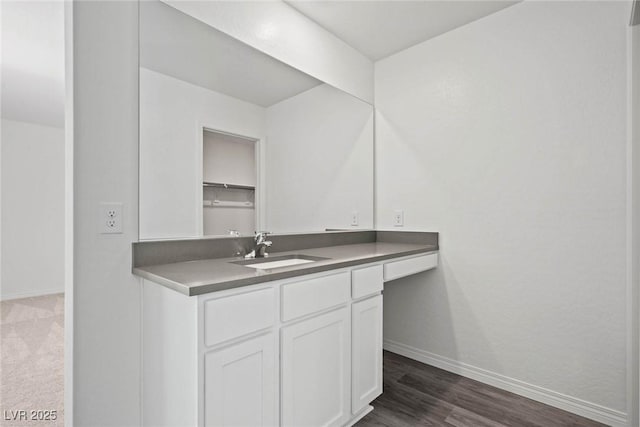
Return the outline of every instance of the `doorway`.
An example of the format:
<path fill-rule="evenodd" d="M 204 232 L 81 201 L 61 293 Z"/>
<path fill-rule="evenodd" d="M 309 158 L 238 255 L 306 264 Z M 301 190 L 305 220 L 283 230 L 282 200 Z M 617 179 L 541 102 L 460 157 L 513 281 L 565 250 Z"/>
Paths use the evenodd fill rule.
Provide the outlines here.
<path fill-rule="evenodd" d="M 202 183 L 202 226 L 202 232 L 203 236 L 240 235 L 251 235 L 257 230 L 258 214 L 257 194 L 258 190 L 258 146 L 259 140 L 207 128 L 202 128 Z"/>

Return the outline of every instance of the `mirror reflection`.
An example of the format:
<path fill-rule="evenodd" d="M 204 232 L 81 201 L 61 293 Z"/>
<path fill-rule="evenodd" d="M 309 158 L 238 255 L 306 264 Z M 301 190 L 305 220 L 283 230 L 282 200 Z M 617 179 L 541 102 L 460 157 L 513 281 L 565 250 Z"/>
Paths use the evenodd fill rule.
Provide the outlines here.
<path fill-rule="evenodd" d="M 245 235 L 263 229 L 278 233 L 318 231 L 328 229 L 373 229 L 373 107 L 365 102 L 295 69 L 257 50 L 162 2 L 147 1 L 140 5 L 140 239 L 177 238 L 225 235 Z"/>

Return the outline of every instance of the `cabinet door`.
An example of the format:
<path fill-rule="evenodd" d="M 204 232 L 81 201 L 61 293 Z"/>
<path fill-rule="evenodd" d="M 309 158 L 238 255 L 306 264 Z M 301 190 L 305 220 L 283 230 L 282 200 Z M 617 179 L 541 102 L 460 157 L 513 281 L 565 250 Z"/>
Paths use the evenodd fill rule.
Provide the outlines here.
<path fill-rule="evenodd" d="M 347 307 L 282 328 L 281 343 L 282 350 L 281 357 L 282 394 L 281 398 L 282 412 L 282 425 L 299 427 L 310 426 L 314 427 L 343 425 L 350 417 L 350 321 L 349 310 Z"/>
<path fill-rule="evenodd" d="M 205 426 L 272 426 L 276 424 L 277 396 L 276 347 L 274 342 L 275 336 L 273 332 L 253 339 L 205 354 L 205 383 L 204 388 Z"/>
<path fill-rule="evenodd" d="M 383 298 L 381 294 L 377 296 L 352 304 L 352 413 L 356 414 L 382 393 L 383 381 L 383 370 L 382 359 L 383 355 L 382 342 L 383 336 L 382 332 Z"/>

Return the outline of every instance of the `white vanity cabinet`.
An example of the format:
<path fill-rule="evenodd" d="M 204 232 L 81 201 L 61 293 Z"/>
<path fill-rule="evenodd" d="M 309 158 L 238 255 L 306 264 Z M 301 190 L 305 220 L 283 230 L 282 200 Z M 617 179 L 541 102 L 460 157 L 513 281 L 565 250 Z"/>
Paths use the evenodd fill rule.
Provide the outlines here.
<path fill-rule="evenodd" d="M 351 399 L 352 414 L 357 414 L 366 409 L 371 401 L 381 394 L 383 385 L 382 370 L 382 360 L 383 332 L 382 315 L 383 265 L 374 265 L 352 270 L 352 294 L 355 301 L 352 305 L 352 369 L 351 376 L 352 380 Z"/>
<path fill-rule="evenodd" d="M 204 354 L 204 420 L 206 426 L 276 426 L 277 380 L 277 352 L 273 332 Z"/>
<path fill-rule="evenodd" d="M 304 278 L 281 285 L 281 311 L 283 324 L 281 331 L 281 425 L 290 427 L 307 426 L 341 426 L 351 418 L 350 391 L 351 335 L 350 324 L 351 276 L 349 269 L 337 272 L 331 272 L 311 278 Z"/>
<path fill-rule="evenodd" d="M 270 283 L 190 297 L 145 279 L 143 285 L 143 378 L 142 382 L 143 426 L 274 426 L 279 424 L 279 343 L 278 286 Z"/>
<path fill-rule="evenodd" d="M 339 309 L 284 327 L 281 334 L 281 366 L 282 426 L 292 427 L 307 426 L 342 426 L 351 418 L 350 397 L 350 316 L 348 306 Z"/>
<path fill-rule="evenodd" d="M 352 308 L 352 391 L 351 396 L 352 414 L 357 414 L 363 410 L 377 397 L 382 393 L 383 383 L 383 366 L 382 362 L 383 330 L 382 318 L 383 302 L 383 296 L 379 294 L 361 301 L 353 303 Z"/>
<path fill-rule="evenodd" d="M 384 276 L 389 263 L 402 262 L 389 270 L 391 278 L 402 273 L 403 266 L 412 272 L 421 261 L 406 262 L 407 258 L 334 270 L 190 297 L 147 280 L 143 284 L 143 424 L 150 426 L 349 426 L 372 410 L 370 403 L 382 393 L 382 293 Z"/>

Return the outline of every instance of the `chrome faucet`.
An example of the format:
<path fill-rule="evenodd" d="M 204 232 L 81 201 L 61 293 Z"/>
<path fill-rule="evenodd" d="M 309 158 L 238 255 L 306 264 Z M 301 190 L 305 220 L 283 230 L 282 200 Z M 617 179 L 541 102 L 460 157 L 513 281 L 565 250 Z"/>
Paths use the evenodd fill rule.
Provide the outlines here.
<path fill-rule="evenodd" d="M 256 233 L 254 237 L 254 249 L 244 257 L 249 259 L 252 258 L 258 258 L 267 257 L 266 249 L 272 245 L 272 242 L 266 239 L 270 232 L 262 231 Z"/>

